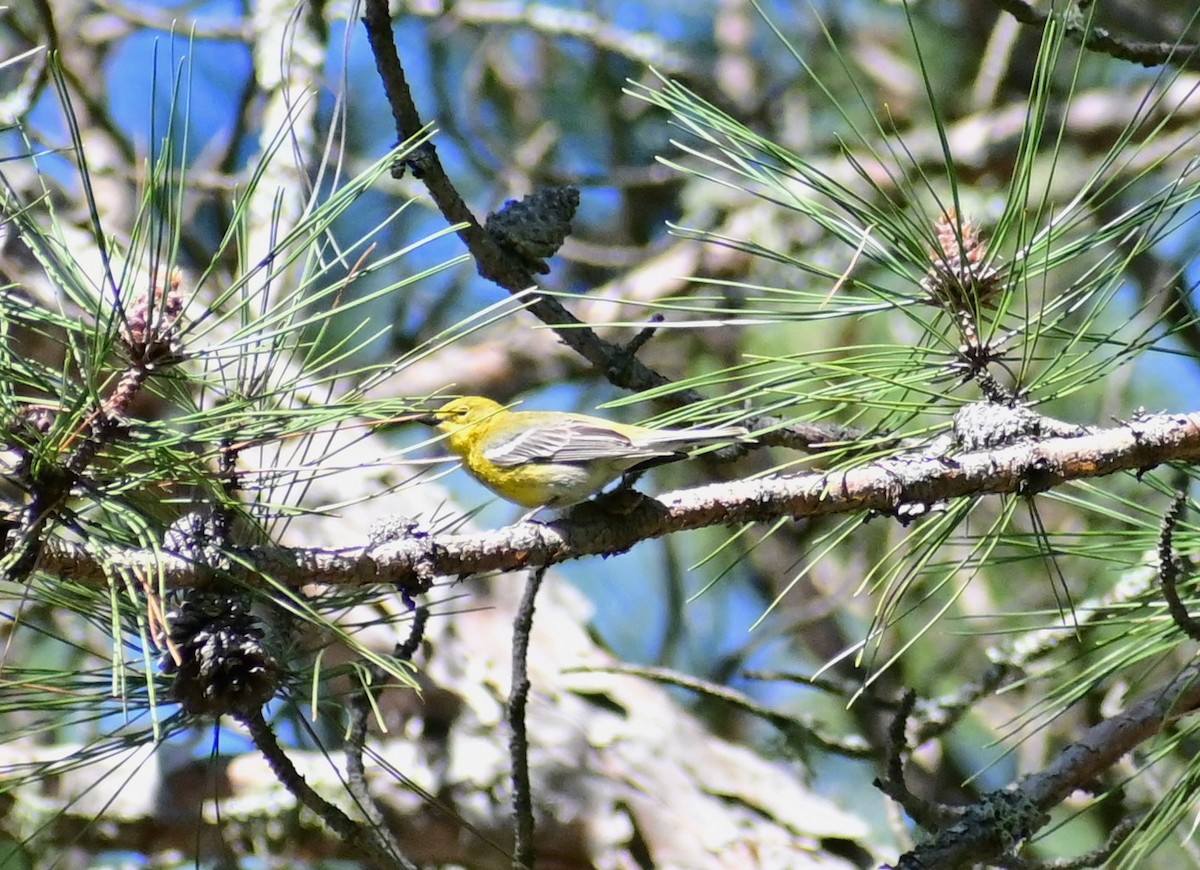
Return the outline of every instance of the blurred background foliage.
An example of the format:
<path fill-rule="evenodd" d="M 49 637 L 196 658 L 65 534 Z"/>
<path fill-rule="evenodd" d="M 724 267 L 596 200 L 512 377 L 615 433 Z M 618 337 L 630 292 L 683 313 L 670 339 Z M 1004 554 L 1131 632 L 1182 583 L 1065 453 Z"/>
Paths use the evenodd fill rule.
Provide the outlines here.
<path fill-rule="evenodd" d="M 1200 332 L 1193 316 L 1200 226 L 1192 217 L 1200 78 L 1181 63 L 1149 69 L 1063 44 L 1053 63 L 1041 52 L 1042 36 L 984 0 L 761 3 L 770 25 L 748 0 L 546 3 L 432 0 L 393 4 L 397 44 L 416 99 L 451 178 L 479 217 L 543 185 L 574 184 L 583 195 L 573 231 L 541 285 L 612 341 L 629 341 L 657 311 L 668 321 L 639 354 L 644 363 L 713 400 L 695 420 L 768 410 L 784 418 L 862 426 L 879 436 L 936 434 L 978 391 L 948 364 L 960 339 L 915 287 L 930 264 L 913 256 L 893 270 L 785 201 L 797 188 L 785 162 L 761 155 L 759 182 L 724 172 L 704 157 L 729 153 L 685 128 L 692 108 L 707 102 L 701 128 L 776 143 L 841 191 L 822 202 L 860 196 L 862 225 L 877 214 L 915 251 L 935 251 L 934 223 L 951 203 L 989 238 L 1003 220 L 1012 228 L 994 254 L 1010 264 L 1054 218 L 1070 217 L 1055 248 L 1026 257 L 1027 276 L 1009 290 L 992 324 L 1020 332 L 1007 371 L 1039 409 L 1075 423 L 1101 426 L 1144 410 L 1196 410 Z M 919 747 L 910 775 L 913 791 L 960 803 L 1032 771 L 1125 697 L 1171 676 L 1189 657 L 1149 589 L 1158 530 L 1175 477 L 1077 483 L 1035 499 L 980 500 L 913 526 L 855 517 L 683 534 L 557 569 L 592 600 L 594 631 L 621 659 L 695 675 L 836 734 L 881 747 L 901 688 L 938 700 L 980 685 L 997 660 L 1022 665 L 942 738 Z M 328 195 L 395 147 L 394 125 L 352 4 L 34 0 L 0 10 L 0 169 L 17 201 L 52 205 L 64 227 L 90 228 L 89 187 L 104 231 L 120 246 L 134 236 L 151 166 L 179 198 L 150 204 L 177 239 L 169 261 L 219 286 L 240 281 L 251 267 L 223 242 L 273 146 L 300 166 L 277 203 Z M 370 339 L 339 364 L 353 377 L 409 353 L 416 361 L 369 390 L 376 401 L 476 392 L 529 408 L 590 410 L 626 397 L 530 317 L 516 311 L 432 351 L 430 345 L 505 297 L 480 277 L 412 175 L 377 179 L 331 220 L 330 244 L 351 248 L 375 227 L 376 257 L 425 242 L 347 288 L 363 305 L 322 321 L 321 341 L 335 344 L 371 320 Z M 1142 757 L 1096 788 L 1124 791 L 1123 800 L 1068 806 L 1034 845 L 1037 857 L 1070 856 L 1101 845 L 1118 820 L 1169 798 L 1177 808 L 1144 838 L 1155 866 L 1200 865 L 1190 764 L 1195 738 L 1181 728 L 1164 743 L 1152 774 L 1124 781 Z M 803 754 L 812 787 L 869 819 L 884 857 L 906 832 L 870 784 L 878 768 L 809 747 Z M 1093 23 L 1131 40 L 1186 44 L 1199 38 L 1194 2 L 1096 2 Z M 706 480 L 830 466 L 852 458 L 770 449 L 730 465 L 690 463 L 657 471 L 644 488 L 664 490 Z M 761 720 L 720 700 L 677 689 L 720 735 L 787 756 L 797 751 Z M 455 503 L 492 528 L 518 515 L 460 475 L 444 477 Z M 10 242 L 0 260 L 4 279 L 43 301 L 55 296 L 22 246 Z M 672 410 L 666 391 L 603 412 L 638 422 Z M 282 142 L 267 110 L 282 85 L 296 122 Z M 1026 151 L 1034 91 L 1048 132 Z M 67 94 L 89 173 L 81 180 L 63 95 Z M 53 625 L 51 610 L 25 609 L 24 625 Z M 693 95 L 668 109 L 666 79 Z M 1043 644 L 1027 661 L 1014 651 L 1021 642 Z M 62 67 L 61 89 L 49 73 L 52 50 Z M 821 673 L 820 689 L 791 677 Z M 246 748 L 232 732 L 220 752 Z M 399 431 L 402 448 L 426 435 Z M 42 654 L 72 659 L 47 641 Z M 417 275 L 401 292 L 378 292 Z"/>

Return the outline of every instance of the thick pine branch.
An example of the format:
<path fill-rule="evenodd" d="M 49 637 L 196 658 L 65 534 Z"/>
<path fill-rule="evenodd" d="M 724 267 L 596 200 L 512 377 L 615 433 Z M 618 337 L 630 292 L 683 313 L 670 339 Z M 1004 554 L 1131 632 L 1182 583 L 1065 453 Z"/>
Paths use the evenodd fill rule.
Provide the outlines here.
<path fill-rule="evenodd" d="M 639 542 L 680 531 L 711 526 L 850 513 L 896 514 L 903 508 L 991 494 L 1032 495 L 1068 482 L 1128 471 L 1143 472 L 1168 462 L 1200 463 L 1200 412 L 1147 416 L 1123 425 L 1079 436 L 1031 440 L 993 449 L 935 456 L 906 455 L 844 470 L 735 481 L 666 493 L 654 499 L 604 499 L 582 505 L 560 520 L 546 524 L 527 522 L 483 533 L 436 536 L 418 534 L 378 546 L 337 549 L 266 547 L 245 550 L 238 555 L 243 581 L 253 585 L 257 573 L 291 587 L 309 583 L 348 584 L 390 584 L 411 595 L 428 589 L 435 578 L 549 565 L 591 555 L 610 555 L 626 551 Z M 147 576 L 162 576 L 169 589 L 196 585 L 207 572 L 182 557 L 131 550 L 123 554 L 107 553 L 109 561 Z M 102 564 L 82 546 L 47 541 L 37 567 L 43 572 L 97 586 L 106 582 Z"/>

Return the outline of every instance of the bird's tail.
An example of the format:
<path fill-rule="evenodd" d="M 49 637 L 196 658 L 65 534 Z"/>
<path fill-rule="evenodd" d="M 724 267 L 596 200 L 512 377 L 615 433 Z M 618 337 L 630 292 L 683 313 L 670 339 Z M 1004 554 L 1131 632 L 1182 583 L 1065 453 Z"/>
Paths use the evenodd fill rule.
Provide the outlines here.
<path fill-rule="evenodd" d="M 721 443 L 753 443 L 754 439 L 748 430 L 742 427 L 704 428 L 681 430 L 660 430 L 640 440 L 647 446 L 684 450 L 689 448 Z"/>

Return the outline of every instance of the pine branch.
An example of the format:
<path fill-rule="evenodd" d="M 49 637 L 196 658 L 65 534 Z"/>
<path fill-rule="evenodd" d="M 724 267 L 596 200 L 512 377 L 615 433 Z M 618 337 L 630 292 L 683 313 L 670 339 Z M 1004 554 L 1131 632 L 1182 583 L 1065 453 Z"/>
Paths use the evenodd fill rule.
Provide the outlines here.
<path fill-rule="evenodd" d="M 426 143 L 404 163 L 424 183 L 438 209 L 450 225 L 463 225 L 457 233 L 468 249 L 481 276 L 514 294 L 524 293 L 538 284 L 528 267 L 506 251 L 476 218 L 443 168 L 432 143 Z M 561 341 L 589 362 L 613 384 L 636 392 L 669 385 L 669 379 L 646 365 L 624 347 L 604 340 L 551 296 L 535 293 L 526 309 L 554 331 Z M 423 134 L 424 126 L 414 100 L 397 50 L 386 0 L 365 0 L 363 21 L 400 140 Z M 775 433 L 775 442 L 798 448 L 843 439 L 847 430 L 810 425 L 797 430 Z M 684 389 L 671 393 L 670 402 L 678 407 L 703 401 L 696 390 Z M 757 428 L 773 427 L 779 422 L 766 418 L 757 422 Z"/>
<path fill-rule="evenodd" d="M 407 162 L 426 187 L 439 210 L 450 224 L 464 224 L 458 234 L 472 255 L 480 275 L 512 293 L 520 293 L 537 284 L 528 269 L 504 251 L 478 221 L 444 170 L 431 143 Z M 424 126 L 412 97 L 392 32 L 390 14 L 385 0 L 365 0 L 363 21 L 401 140 L 420 134 Z M 530 312 L 555 330 L 559 337 L 602 372 L 614 369 L 623 356 L 623 349 L 602 340 L 550 296 L 537 296 L 529 307 Z M 620 368 L 623 386 L 633 389 L 646 389 L 667 384 L 667 379 L 635 360 Z"/>
<path fill-rule="evenodd" d="M 233 571 L 240 581 L 254 585 L 262 575 L 295 588 L 311 582 L 331 584 L 390 584 L 413 596 L 427 590 L 436 578 L 550 565 L 590 555 L 621 554 L 639 542 L 680 531 L 711 526 L 850 513 L 896 515 L 917 506 L 991 494 L 1034 494 L 1068 482 L 1128 471 L 1143 472 L 1166 462 L 1200 462 L 1200 413 L 1146 416 L 1128 424 L 1077 437 L 1056 437 L 954 455 L 885 459 L 846 470 L 736 481 L 680 490 L 622 505 L 618 514 L 604 498 L 583 504 L 558 521 L 547 524 L 528 522 L 477 534 L 410 537 L 371 548 L 359 547 L 339 549 L 264 547 L 239 552 Z M 59 577 L 93 585 L 106 583 L 104 565 L 82 546 L 47 541 L 37 567 Z M 168 588 L 193 586 L 203 574 L 202 567 L 178 556 L 131 550 L 121 555 L 108 554 L 108 562 L 136 572 L 160 572 Z"/>
<path fill-rule="evenodd" d="M 1161 731 L 1166 725 L 1200 708 L 1200 666 L 1194 663 L 1165 685 L 1145 696 L 1126 710 L 1093 726 L 1078 740 L 1063 749 L 1055 761 L 1041 771 L 1025 776 L 1012 788 L 991 793 L 965 810 L 963 819 L 927 843 L 902 856 L 896 864 L 897 869 L 952 870 L 997 858 L 1014 844 L 1003 837 L 1004 825 L 997 821 L 995 808 L 1000 797 L 1006 806 L 1025 808 L 1024 816 L 1028 818 L 1050 810 L 1077 789 L 1085 788 L 1126 754 Z"/>

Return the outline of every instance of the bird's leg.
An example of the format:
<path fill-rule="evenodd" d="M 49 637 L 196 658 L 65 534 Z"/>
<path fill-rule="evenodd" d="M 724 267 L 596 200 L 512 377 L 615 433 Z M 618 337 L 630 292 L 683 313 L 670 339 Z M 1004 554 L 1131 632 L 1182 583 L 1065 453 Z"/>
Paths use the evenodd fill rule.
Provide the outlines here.
<path fill-rule="evenodd" d="M 542 522 L 533 518 L 542 511 L 550 507 L 550 505 L 544 505 L 535 508 L 522 515 L 517 521 L 518 523 L 531 522 L 536 522 L 540 524 L 544 524 Z"/>
<path fill-rule="evenodd" d="M 635 468 L 625 472 L 622 476 L 617 484 L 610 492 L 615 494 L 624 491 L 632 489 L 638 481 L 649 469 L 645 467 L 635 467 Z"/>

